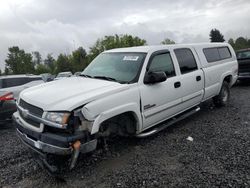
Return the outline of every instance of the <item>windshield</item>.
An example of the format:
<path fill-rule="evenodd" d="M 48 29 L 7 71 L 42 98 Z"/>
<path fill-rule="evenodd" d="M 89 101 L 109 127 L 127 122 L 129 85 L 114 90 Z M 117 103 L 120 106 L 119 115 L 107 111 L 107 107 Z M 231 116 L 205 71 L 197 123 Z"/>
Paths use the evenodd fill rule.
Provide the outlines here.
<path fill-rule="evenodd" d="M 237 58 L 239 59 L 250 58 L 250 50 L 247 51 L 237 52 Z"/>
<path fill-rule="evenodd" d="M 82 75 L 93 77 L 102 78 L 109 78 L 109 80 L 111 80 L 116 81 L 122 83 L 132 83 L 138 81 L 139 73 L 146 55 L 146 53 L 130 53 L 118 52 L 114 53 L 105 53 L 101 54 L 91 62 L 91 63 L 82 73 Z"/>

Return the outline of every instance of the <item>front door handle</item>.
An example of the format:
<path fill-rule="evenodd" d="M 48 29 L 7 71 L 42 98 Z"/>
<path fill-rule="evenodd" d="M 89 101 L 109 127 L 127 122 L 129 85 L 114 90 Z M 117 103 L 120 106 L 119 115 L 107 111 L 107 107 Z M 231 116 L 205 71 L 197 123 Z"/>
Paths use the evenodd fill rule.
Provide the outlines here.
<path fill-rule="evenodd" d="M 196 76 L 196 81 L 200 81 L 201 80 L 201 76 Z"/>
<path fill-rule="evenodd" d="M 177 81 L 179 82 L 175 82 L 174 85 L 175 88 L 179 88 L 181 86 L 181 82 Z"/>

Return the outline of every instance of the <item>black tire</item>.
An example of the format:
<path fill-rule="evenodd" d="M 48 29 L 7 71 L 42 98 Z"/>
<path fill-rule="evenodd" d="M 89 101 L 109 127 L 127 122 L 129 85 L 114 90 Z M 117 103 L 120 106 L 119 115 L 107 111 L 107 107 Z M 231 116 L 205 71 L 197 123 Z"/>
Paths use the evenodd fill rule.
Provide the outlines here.
<path fill-rule="evenodd" d="M 215 96 L 213 99 L 213 101 L 216 107 L 221 107 L 226 106 L 229 100 L 230 96 L 230 88 L 228 82 L 224 81 L 221 88 L 219 95 Z"/>

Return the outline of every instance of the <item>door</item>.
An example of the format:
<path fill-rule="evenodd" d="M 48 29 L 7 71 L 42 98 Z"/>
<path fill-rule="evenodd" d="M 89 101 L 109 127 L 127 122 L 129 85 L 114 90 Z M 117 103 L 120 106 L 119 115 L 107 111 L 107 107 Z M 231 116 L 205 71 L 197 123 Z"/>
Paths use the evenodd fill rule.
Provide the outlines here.
<path fill-rule="evenodd" d="M 204 93 L 204 76 L 203 72 L 197 64 L 197 58 L 195 58 L 194 54 L 192 49 L 188 48 L 182 48 L 178 49 L 175 49 L 174 52 L 178 62 L 180 68 L 181 76 L 181 81 L 182 91 L 183 95 L 182 96 L 183 108 L 186 109 L 191 107 L 200 103 L 203 97 Z"/>
<path fill-rule="evenodd" d="M 182 101 L 182 89 L 180 83 L 180 78 L 176 74 L 176 69 L 172 60 L 170 53 L 167 51 L 164 52 L 160 51 L 161 52 L 156 52 L 152 54 L 149 61 L 147 66 L 147 70 L 146 74 L 150 72 L 165 72 L 167 77 L 166 81 L 158 83 L 152 84 L 145 84 L 145 83 L 140 86 L 141 102 L 142 111 L 144 124 L 144 129 L 152 126 L 162 121 L 167 119 L 176 113 L 180 110 L 180 105 Z"/>

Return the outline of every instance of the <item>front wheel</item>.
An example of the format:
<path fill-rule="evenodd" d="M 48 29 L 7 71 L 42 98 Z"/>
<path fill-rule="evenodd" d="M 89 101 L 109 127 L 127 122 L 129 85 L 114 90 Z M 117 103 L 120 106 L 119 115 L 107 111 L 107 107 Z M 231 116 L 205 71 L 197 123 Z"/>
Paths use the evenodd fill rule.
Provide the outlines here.
<path fill-rule="evenodd" d="M 215 96 L 213 99 L 213 101 L 216 107 L 219 107 L 226 106 L 229 100 L 230 94 L 230 89 L 229 84 L 225 81 L 224 81 L 221 88 L 219 95 Z"/>

